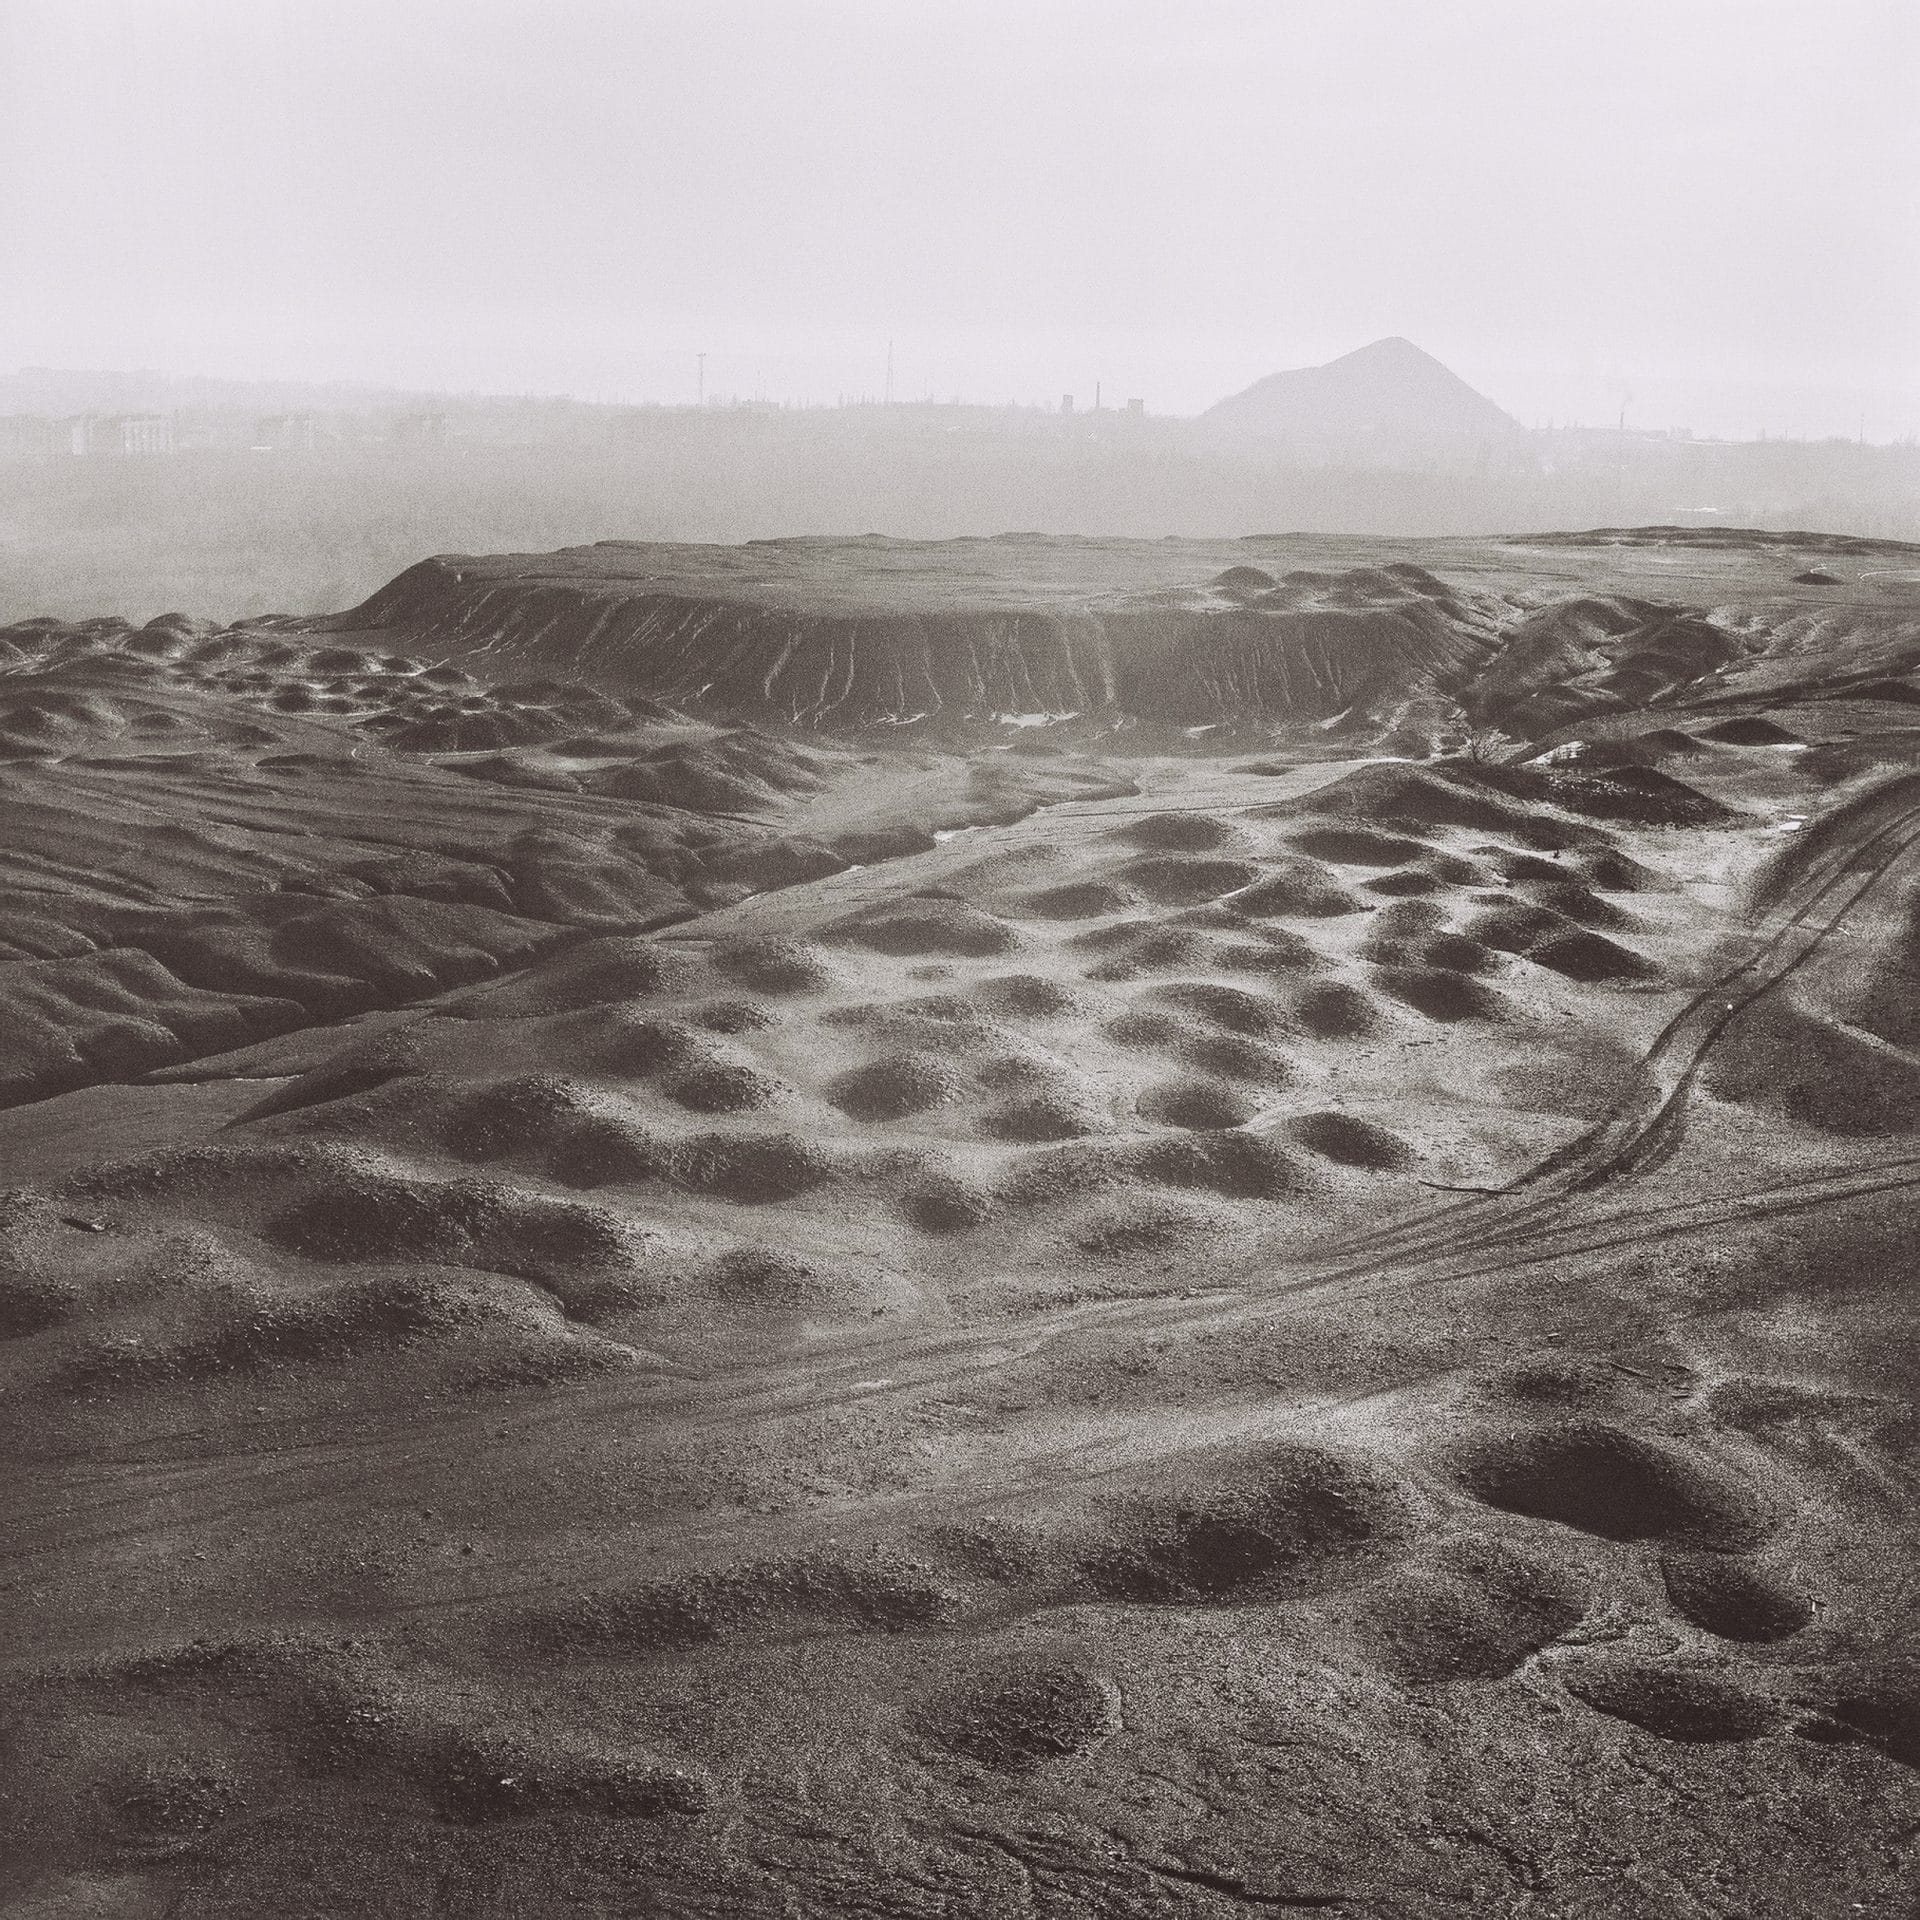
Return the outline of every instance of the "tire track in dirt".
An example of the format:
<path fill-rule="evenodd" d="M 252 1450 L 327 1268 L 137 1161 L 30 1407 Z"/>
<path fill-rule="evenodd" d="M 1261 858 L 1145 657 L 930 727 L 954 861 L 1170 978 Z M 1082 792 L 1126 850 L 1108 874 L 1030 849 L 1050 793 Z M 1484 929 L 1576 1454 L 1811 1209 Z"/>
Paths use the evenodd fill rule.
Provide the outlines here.
<path fill-rule="evenodd" d="M 1713 1048 L 1737 1020 L 1809 962 L 1920 842 L 1920 805 L 1908 805 L 1871 832 L 1849 840 L 1836 852 L 1822 848 L 1806 880 L 1817 883 L 1812 893 L 1766 933 L 1764 922 L 1750 937 L 1763 937 L 1761 945 L 1682 1008 L 1656 1038 L 1632 1084 L 1600 1122 L 1495 1193 L 1437 1208 L 1345 1242 L 1352 1252 L 1418 1258 L 1444 1251 L 1455 1236 L 1431 1230 L 1496 1214 L 1511 1223 L 1536 1216 L 1572 1195 L 1658 1164 L 1678 1149 L 1688 1095 Z M 1875 802 L 1912 796 L 1920 782 L 1903 775 L 1857 802 L 1871 826 Z M 1530 1192 L 1538 1196 L 1516 1213 L 1511 1196 Z"/>
<path fill-rule="evenodd" d="M 1005 1329 L 849 1343 L 836 1351 L 716 1380 L 655 1379 L 531 1409 L 432 1409 L 342 1438 L 154 1457 L 148 1449 L 53 1475 L 52 1500 L 10 1515 L 3 1565 L 151 1535 L 155 1522 L 125 1517 L 164 1502 L 167 1528 L 213 1523 L 273 1512 L 351 1492 L 376 1471 L 390 1478 L 507 1429 L 516 1445 L 535 1445 L 541 1431 L 615 1421 L 687 1434 L 812 1415 L 874 1397 L 906 1398 L 1015 1365 L 1084 1330 L 1161 1332 L 1250 1324 L 1321 1290 L 1357 1300 L 1456 1286 L 1583 1253 L 1615 1250 L 1920 1184 L 1920 1155 L 1661 1208 L 1555 1217 L 1611 1178 L 1646 1168 L 1648 1143 L 1677 1142 L 1677 1116 L 1707 1054 L 1736 1018 L 1802 967 L 1920 843 L 1920 804 L 1874 824 L 1885 803 L 1909 797 L 1920 783 L 1907 776 L 1866 797 L 1858 830 L 1837 849 L 1823 847 L 1792 898 L 1803 897 L 1754 952 L 1681 1011 L 1650 1047 L 1641 1078 L 1606 1119 L 1495 1195 L 1424 1215 L 1290 1261 L 1283 1276 L 1258 1263 L 1235 1276 L 1242 1284 L 1195 1297 L 1083 1302 Z"/>

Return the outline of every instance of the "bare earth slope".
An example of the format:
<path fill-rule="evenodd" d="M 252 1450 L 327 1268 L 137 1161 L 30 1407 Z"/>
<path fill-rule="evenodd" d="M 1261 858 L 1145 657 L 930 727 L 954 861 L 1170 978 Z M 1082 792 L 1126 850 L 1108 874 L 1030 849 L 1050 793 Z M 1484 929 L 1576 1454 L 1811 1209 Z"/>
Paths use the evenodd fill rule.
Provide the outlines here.
<path fill-rule="evenodd" d="M 28 1915 L 1247 1915 L 1779 1916 L 1907 1911 L 1920 1896 L 1920 1676 L 1910 1196 L 1920 1169 L 1920 554 L 1892 547 L 1646 531 L 1518 543 L 818 542 L 429 561 L 328 623 L 27 626 L 0 633 L 0 1418 L 10 1470 L 0 1494 L 0 1912 Z"/>

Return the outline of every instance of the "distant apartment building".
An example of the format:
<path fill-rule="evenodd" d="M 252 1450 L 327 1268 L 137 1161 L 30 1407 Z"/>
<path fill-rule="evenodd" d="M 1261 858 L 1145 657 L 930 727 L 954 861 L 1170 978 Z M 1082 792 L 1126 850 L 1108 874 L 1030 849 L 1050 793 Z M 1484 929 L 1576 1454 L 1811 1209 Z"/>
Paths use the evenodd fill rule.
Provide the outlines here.
<path fill-rule="evenodd" d="M 173 416 L 154 413 L 118 415 L 86 414 L 64 417 L 23 414 L 0 416 L 0 457 L 52 459 L 149 456 L 167 454 L 176 450 Z"/>
<path fill-rule="evenodd" d="M 171 417 L 163 413 L 122 416 L 112 423 L 118 434 L 118 453 L 129 456 L 165 454 L 174 451 L 173 423 Z"/>
<path fill-rule="evenodd" d="M 0 415 L 0 459 L 48 459 L 67 451 L 65 432 L 66 423 L 31 414 Z"/>
<path fill-rule="evenodd" d="M 314 450 L 323 433 L 318 417 L 311 413 L 292 413 L 263 417 L 256 422 L 251 442 L 252 447 L 259 450 L 310 452 Z"/>
<path fill-rule="evenodd" d="M 445 447 L 449 440 L 449 419 L 445 412 L 436 411 L 396 415 L 390 421 L 389 432 L 393 444 L 414 447 Z"/>

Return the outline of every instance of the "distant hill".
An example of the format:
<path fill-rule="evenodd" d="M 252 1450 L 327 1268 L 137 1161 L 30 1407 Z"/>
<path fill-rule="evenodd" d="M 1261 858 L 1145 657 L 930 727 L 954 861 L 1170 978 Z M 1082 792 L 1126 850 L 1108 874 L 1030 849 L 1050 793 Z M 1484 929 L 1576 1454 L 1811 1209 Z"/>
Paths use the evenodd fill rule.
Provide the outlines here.
<path fill-rule="evenodd" d="M 1200 415 L 1202 431 L 1215 440 L 1267 444 L 1357 464 L 1376 465 L 1519 444 L 1526 431 L 1509 415 L 1412 342 L 1397 337 L 1380 340 L 1323 365 L 1274 373 Z"/>

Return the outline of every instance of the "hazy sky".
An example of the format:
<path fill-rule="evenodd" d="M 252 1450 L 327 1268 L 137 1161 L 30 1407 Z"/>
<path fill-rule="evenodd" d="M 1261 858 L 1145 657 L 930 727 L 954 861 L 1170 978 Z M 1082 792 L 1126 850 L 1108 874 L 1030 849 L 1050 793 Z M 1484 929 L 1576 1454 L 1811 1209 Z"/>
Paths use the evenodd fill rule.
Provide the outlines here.
<path fill-rule="evenodd" d="M 891 338 L 898 395 L 987 399 L 1143 395 L 1155 411 L 1192 411 L 1264 373 L 1404 333 L 1519 414 L 1735 431 L 1920 432 L 1920 0 L 654 0 L 0 0 L 0 366 L 127 367 L 625 398 L 691 399 L 701 349 L 709 390 L 801 399 L 880 391 Z"/>

